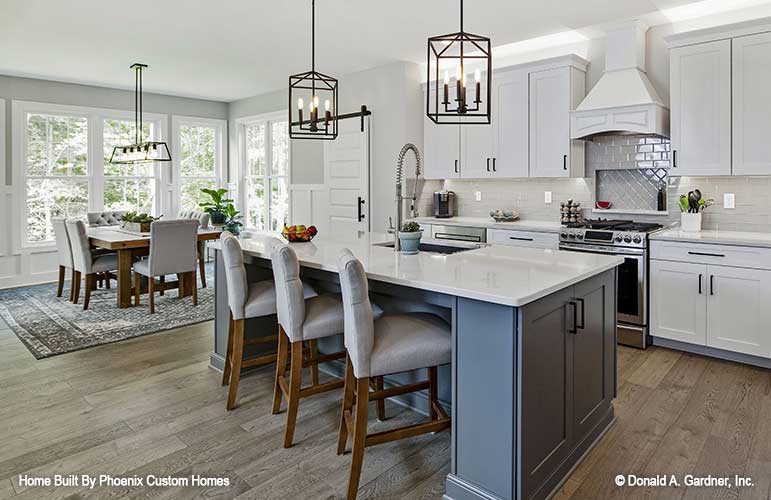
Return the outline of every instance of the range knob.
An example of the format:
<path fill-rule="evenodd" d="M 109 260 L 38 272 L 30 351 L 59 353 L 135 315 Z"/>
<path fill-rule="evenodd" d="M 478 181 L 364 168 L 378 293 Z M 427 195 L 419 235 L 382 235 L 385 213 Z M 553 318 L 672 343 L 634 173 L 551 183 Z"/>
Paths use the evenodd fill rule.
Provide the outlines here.
<path fill-rule="evenodd" d="M 617 234 L 615 237 L 615 241 L 617 242 L 621 242 L 622 240 L 622 236 Z"/>
<path fill-rule="evenodd" d="M 633 242 L 637 244 L 641 243 L 642 239 L 641 239 L 640 235 L 635 235 L 633 238 Z"/>
<path fill-rule="evenodd" d="M 568 233 L 566 232 L 562 232 L 561 231 L 560 236 L 563 239 L 567 239 L 568 235 Z"/>
<path fill-rule="evenodd" d="M 631 236 L 627 235 L 626 234 L 623 238 L 624 242 L 629 243 L 633 240 L 632 239 Z"/>
<path fill-rule="evenodd" d="M 583 240 L 584 236 L 583 233 L 577 233 L 576 238 L 579 240 Z"/>
<path fill-rule="evenodd" d="M 570 232 L 568 236 L 569 238 L 570 239 L 575 239 L 575 234 L 571 232 L 571 234 Z"/>

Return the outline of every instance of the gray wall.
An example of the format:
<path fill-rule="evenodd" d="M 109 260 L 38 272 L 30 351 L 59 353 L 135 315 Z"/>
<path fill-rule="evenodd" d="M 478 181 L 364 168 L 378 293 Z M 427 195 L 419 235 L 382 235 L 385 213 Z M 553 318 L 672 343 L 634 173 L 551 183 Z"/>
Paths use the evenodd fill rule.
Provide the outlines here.
<path fill-rule="evenodd" d="M 20 100 L 69 105 L 126 110 L 134 110 L 134 92 L 100 87 L 0 75 L 0 98 L 7 99 L 6 110 L 6 171 L 4 176 L 6 184 L 12 184 L 11 162 L 13 145 L 11 141 L 11 100 Z M 191 116 L 226 119 L 228 115 L 228 103 L 145 93 L 143 98 L 144 110 L 149 113 Z M 165 136 L 170 137 L 169 130 Z M 171 122 L 169 115 L 169 127 Z"/>

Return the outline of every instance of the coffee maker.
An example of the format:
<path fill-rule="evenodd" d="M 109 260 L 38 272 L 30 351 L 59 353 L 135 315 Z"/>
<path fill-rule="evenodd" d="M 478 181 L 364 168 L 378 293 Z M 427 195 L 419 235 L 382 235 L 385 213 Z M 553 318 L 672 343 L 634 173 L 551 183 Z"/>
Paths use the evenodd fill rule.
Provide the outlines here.
<path fill-rule="evenodd" d="M 443 190 L 441 191 L 437 191 L 433 193 L 433 215 L 437 218 L 452 218 L 455 214 L 455 193 L 452 191 Z"/>

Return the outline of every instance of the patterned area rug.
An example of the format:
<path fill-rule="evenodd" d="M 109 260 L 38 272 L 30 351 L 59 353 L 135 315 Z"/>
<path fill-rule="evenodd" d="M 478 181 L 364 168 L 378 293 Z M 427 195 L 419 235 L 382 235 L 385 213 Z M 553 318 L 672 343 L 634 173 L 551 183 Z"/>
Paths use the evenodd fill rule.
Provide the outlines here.
<path fill-rule="evenodd" d="M 143 293 L 140 306 L 121 309 L 117 308 L 115 282 L 110 290 L 102 288 L 93 291 L 88 311 L 83 310 L 83 290 L 78 304 L 72 304 L 68 299 L 70 293 L 69 280 L 65 284 L 62 298 L 56 298 L 56 283 L 31 286 L 0 291 L 0 317 L 25 345 L 35 357 L 39 359 L 159 332 L 211 320 L 214 316 L 214 281 L 210 264 L 207 270 L 207 288 L 201 288 L 198 280 L 198 307 L 192 306 L 192 297 L 179 298 L 176 290 L 168 290 L 163 297 L 155 296 L 155 314 L 150 315 L 147 295 Z"/>

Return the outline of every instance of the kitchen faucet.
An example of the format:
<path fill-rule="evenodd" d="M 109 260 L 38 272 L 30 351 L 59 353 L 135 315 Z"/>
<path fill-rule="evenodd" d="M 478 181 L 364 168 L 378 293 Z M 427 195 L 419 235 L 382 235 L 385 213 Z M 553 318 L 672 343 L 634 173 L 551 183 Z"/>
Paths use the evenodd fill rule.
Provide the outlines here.
<path fill-rule="evenodd" d="M 394 233 L 394 247 L 395 251 L 400 251 L 400 243 L 398 235 L 402 225 L 402 204 L 404 199 L 411 200 L 410 218 L 414 218 L 418 216 L 418 212 L 416 208 L 418 179 L 421 173 L 421 157 L 417 146 L 411 143 L 408 143 L 404 145 L 399 153 L 397 161 L 396 180 L 396 225 Z M 403 168 L 405 157 L 408 151 L 412 151 L 416 159 L 415 178 L 413 193 L 412 197 L 404 197 L 402 194 Z"/>

